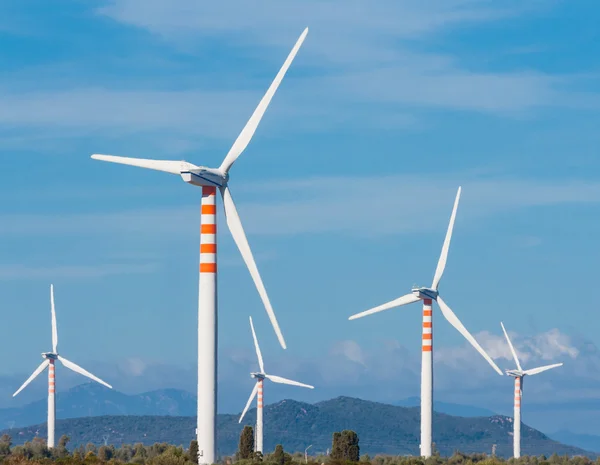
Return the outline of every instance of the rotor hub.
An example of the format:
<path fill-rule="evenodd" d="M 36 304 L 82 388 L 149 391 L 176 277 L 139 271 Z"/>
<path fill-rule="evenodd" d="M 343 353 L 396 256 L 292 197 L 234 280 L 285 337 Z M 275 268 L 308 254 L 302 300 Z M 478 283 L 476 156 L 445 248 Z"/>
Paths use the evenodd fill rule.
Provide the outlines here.
<path fill-rule="evenodd" d="M 422 287 L 416 287 L 412 289 L 412 291 L 413 295 L 417 296 L 419 298 L 424 300 L 425 299 L 437 300 L 438 295 L 438 291 L 435 290 L 430 288 Z"/>

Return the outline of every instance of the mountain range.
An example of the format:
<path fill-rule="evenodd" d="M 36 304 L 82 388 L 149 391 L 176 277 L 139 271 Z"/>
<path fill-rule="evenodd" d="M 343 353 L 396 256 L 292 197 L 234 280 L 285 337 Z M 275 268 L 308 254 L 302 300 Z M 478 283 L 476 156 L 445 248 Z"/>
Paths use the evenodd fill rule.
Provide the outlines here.
<path fill-rule="evenodd" d="M 141 442 L 147 444 L 162 442 L 187 445 L 194 435 L 196 402 L 194 396 L 184 391 L 172 389 L 156 391 L 137 395 L 129 395 L 105 389 L 93 384 L 85 384 L 59 394 L 57 401 L 58 410 L 57 435 L 70 435 L 72 446 L 91 442 L 99 445 L 105 440 L 113 444 Z M 302 451 L 311 443 L 315 452 L 324 452 L 331 447 L 332 432 L 351 428 L 358 433 L 362 453 L 375 454 L 418 454 L 420 416 L 418 407 L 395 406 L 346 397 L 337 398 L 314 404 L 285 400 L 265 407 L 265 448 L 270 451 L 280 442 L 288 451 Z M 434 437 L 437 449 L 444 455 L 452 454 L 456 450 L 467 452 L 490 452 L 495 443 L 498 455 L 509 456 L 512 451 L 512 419 L 501 415 L 470 417 L 453 416 L 436 412 L 434 416 Z M 15 444 L 22 443 L 38 435 L 45 436 L 46 401 L 42 400 L 19 408 L 0 410 L 0 422 L 13 428 L 4 432 L 11 435 Z M 543 454 L 596 455 L 579 448 L 559 443 L 540 432 L 524 425 L 522 429 L 522 451 L 526 454 Z M 250 410 L 242 424 L 238 423 L 238 415 L 222 414 L 218 416 L 218 447 L 220 455 L 230 455 L 236 451 L 240 431 L 245 424 L 254 424 L 256 410 Z M 454 410 L 462 406 L 446 404 Z"/>

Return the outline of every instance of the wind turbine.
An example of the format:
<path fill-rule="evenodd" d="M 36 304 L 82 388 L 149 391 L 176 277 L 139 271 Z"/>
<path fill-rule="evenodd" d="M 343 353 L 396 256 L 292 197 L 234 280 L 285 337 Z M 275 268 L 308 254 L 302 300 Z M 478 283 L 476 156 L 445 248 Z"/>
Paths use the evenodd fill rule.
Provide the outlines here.
<path fill-rule="evenodd" d="M 48 448 L 53 448 L 55 444 L 55 415 L 56 411 L 55 394 L 56 387 L 55 364 L 56 360 L 60 361 L 65 367 L 75 372 L 83 375 L 107 387 L 112 389 L 112 386 L 103 381 L 81 367 L 59 355 L 58 352 L 58 341 L 56 317 L 54 298 L 54 289 L 52 284 L 50 288 L 51 294 L 51 310 L 52 332 L 52 352 L 41 353 L 44 360 L 28 379 L 25 382 L 13 395 L 13 397 L 17 395 L 40 374 L 48 367 L 48 423 L 47 427 L 48 433 L 47 444 Z"/>
<path fill-rule="evenodd" d="M 513 426 L 514 430 L 513 435 L 513 450 L 515 458 L 520 458 L 521 425 L 521 403 L 524 377 L 527 375 L 534 375 L 563 365 L 563 363 L 554 364 L 531 369 L 527 370 L 523 370 L 519 361 L 517 354 L 502 322 L 501 321 L 501 326 L 517 367 L 515 370 L 506 370 L 507 374 L 515 378 L 514 397 L 514 413 Z"/>
<path fill-rule="evenodd" d="M 463 325 L 455 314 L 440 296 L 438 290 L 439 284 L 445 268 L 455 219 L 461 192 L 461 188 L 459 186 L 448 228 L 431 287 L 414 287 L 411 293 L 387 303 L 352 316 L 348 319 L 352 320 L 393 308 L 423 300 L 422 349 L 421 398 L 421 442 L 420 446 L 421 456 L 429 458 L 432 454 L 432 426 L 433 404 L 433 343 L 432 312 L 432 300 L 437 301 L 442 314 L 451 325 L 463 335 L 501 376 L 502 372 Z"/>
<path fill-rule="evenodd" d="M 253 389 L 239 420 L 239 423 L 241 423 L 251 404 L 255 397 L 258 396 L 257 401 L 256 438 L 256 451 L 263 453 L 263 383 L 265 379 L 269 380 L 276 383 L 296 386 L 313 389 L 313 386 L 273 375 L 269 375 L 265 371 L 263 359 L 254 328 L 252 319 L 250 316 L 250 324 L 252 333 L 260 371 L 251 373 L 251 377 L 256 379 L 256 383 Z"/>
<path fill-rule="evenodd" d="M 221 164 L 219 168 L 209 168 L 182 161 L 139 159 L 96 154 L 92 155 L 93 159 L 123 164 L 161 171 L 180 176 L 185 182 L 202 188 L 199 284 L 198 352 L 197 439 L 199 447 L 199 464 L 216 463 L 217 353 L 217 294 L 216 191 L 218 187 L 222 196 L 228 227 L 250 273 L 263 303 L 281 346 L 285 349 L 286 345 L 251 251 L 228 185 L 230 168 L 249 144 L 271 100 L 308 33 L 307 27 L 300 36 L 275 78 Z"/>

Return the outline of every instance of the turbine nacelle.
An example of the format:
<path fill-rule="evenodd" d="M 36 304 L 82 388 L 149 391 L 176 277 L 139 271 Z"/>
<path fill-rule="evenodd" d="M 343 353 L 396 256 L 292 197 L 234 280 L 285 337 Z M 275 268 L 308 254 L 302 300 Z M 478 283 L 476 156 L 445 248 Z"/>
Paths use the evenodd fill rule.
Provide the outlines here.
<path fill-rule="evenodd" d="M 266 374 L 262 373 L 255 372 L 250 374 L 252 378 L 258 379 L 259 380 L 263 380 L 266 378 Z"/>
<path fill-rule="evenodd" d="M 506 374 L 513 377 L 522 377 L 526 375 L 526 374 L 524 371 L 520 370 L 506 370 Z"/>
<path fill-rule="evenodd" d="M 438 295 L 439 295 L 437 291 L 433 289 L 424 287 L 423 287 L 418 288 L 416 287 L 412 289 L 412 294 L 419 298 L 420 299 L 424 300 L 425 299 L 437 300 Z"/>
<path fill-rule="evenodd" d="M 229 173 L 224 173 L 218 169 L 214 169 L 200 166 L 200 167 L 183 171 L 180 174 L 185 183 L 201 187 L 205 186 L 216 187 L 224 187 L 227 183 L 229 179 Z"/>
<path fill-rule="evenodd" d="M 46 352 L 41 354 L 44 359 L 54 360 L 58 360 L 58 354 L 50 352 Z"/>

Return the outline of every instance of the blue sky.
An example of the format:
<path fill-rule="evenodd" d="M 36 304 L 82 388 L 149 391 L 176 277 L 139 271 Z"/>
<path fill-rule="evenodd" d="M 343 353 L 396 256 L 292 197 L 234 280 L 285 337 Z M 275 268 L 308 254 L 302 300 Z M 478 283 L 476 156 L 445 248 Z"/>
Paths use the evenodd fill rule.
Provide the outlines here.
<path fill-rule="evenodd" d="M 231 171 L 231 187 L 259 267 L 290 349 L 282 353 L 245 267 L 220 217 L 220 348 L 223 378 L 250 385 L 247 373 L 253 366 L 247 315 L 252 314 L 267 359 L 323 388 L 305 397 L 310 400 L 349 392 L 386 400 L 419 393 L 413 384 L 401 386 L 402 359 L 418 356 L 420 334 L 418 305 L 348 323 L 347 316 L 406 293 L 413 284 L 430 284 L 457 187 L 464 188 L 441 292 L 463 322 L 492 351 L 503 369 L 511 367 L 506 348 L 498 340 L 501 319 L 536 360 L 556 357 L 575 367 L 540 380 L 540 391 L 580 375 L 582 391 L 564 391 L 564 399 L 600 398 L 588 368 L 596 359 L 600 323 L 594 291 L 600 229 L 599 90 L 597 5 L 589 1 L 503 2 L 457 0 L 426 2 L 306 2 L 221 5 L 184 0 L 63 1 L 59 6 L 35 0 L 0 5 L 0 177 L 1 295 L 4 311 L 1 339 L 10 352 L 0 369 L 7 394 L 38 364 L 40 352 L 50 349 L 49 284 L 55 283 L 61 353 L 93 369 L 121 390 L 137 391 L 166 385 L 181 372 L 181 386 L 190 386 L 196 349 L 197 262 L 200 191 L 164 174 L 90 161 L 90 153 L 177 159 L 218 167 L 304 27 L 311 31 L 248 148 Z M 442 397 L 459 401 L 486 386 L 501 389 L 510 408 L 510 385 L 465 348 L 461 337 L 436 312 L 434 326 L 438 363 L 448 367 L 438 386 Z M 338 356 L 370 372 L 367 381 L 327 377 Z M 478 373 L 467 390 L 468 379 L 463 359 Z M 225 392 L 226 409 L 234 409 L 237 394 Z M 493 402 L 482 393 L 477 402 Z"/>

